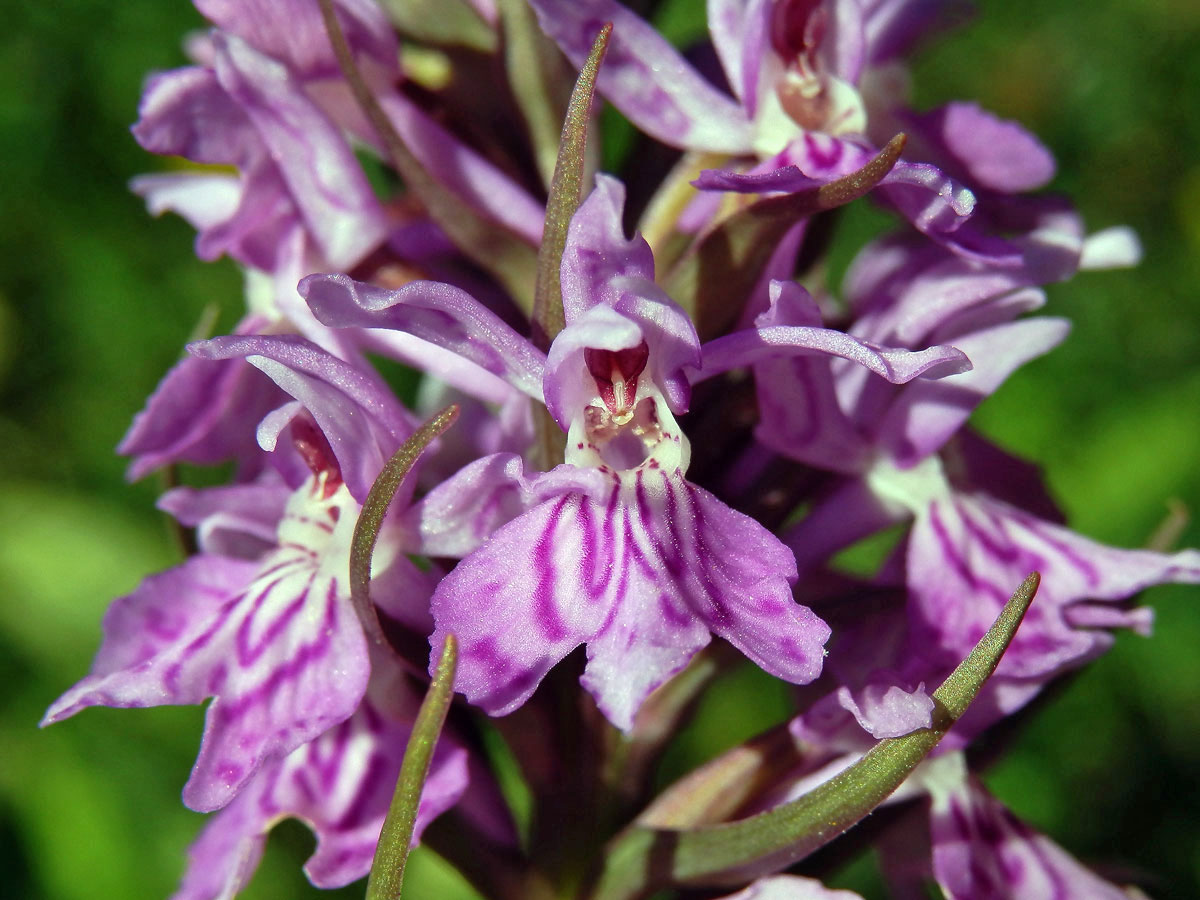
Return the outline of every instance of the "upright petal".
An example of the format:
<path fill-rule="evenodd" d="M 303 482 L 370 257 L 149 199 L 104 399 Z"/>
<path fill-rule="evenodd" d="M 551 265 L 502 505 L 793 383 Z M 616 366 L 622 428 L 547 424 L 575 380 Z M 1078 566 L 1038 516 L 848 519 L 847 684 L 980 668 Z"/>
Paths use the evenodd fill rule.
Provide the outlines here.
<path fill-rule="evenodd" d="M 602 24 L 613 23 L 613 34 L 597 80 L 600 92 L 643 131 L 669 145 L 689 149 L 741 154 L 750 150 L 750 123 L 738 103 L 705 80 L 652 26 L 613 0 L 530 0 L 543 30 L 554 40 L 576 67 L 581 67 Z"/>
<path fill-rule="evenodd" d="M 189 351 L 199 357 L 218 360 L 242 358 L 262 371 L 284 390 L 303 404 L 319 425 L 336 457 L 341 475 L 358 501 L 364 502 L 371 485 L 386 461 L 415 428 L 412 418 L 374 371 L 333 357 L 305 339 L 291 335 L 221 337 L 189 345 Z"/>

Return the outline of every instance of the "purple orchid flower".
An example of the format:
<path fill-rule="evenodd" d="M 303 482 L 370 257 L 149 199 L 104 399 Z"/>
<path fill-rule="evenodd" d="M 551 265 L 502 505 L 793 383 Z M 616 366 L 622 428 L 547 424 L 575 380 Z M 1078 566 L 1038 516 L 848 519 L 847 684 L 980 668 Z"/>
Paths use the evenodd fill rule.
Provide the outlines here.
<path fill-rule="evenodd" d="M 440 583 L 431 602 L 437 627 L 432 642 L 453 631 L 462 644 L 456 688 L 493 715 L 508 713 L 526 701 L 548 670 L 578 645 L 587 643 L 589 662 L 582 681 L 612 722 L 628 730 L 643 699 L 718 634 L 765 669 L 789 681 L 806 684 L 819 674 L 827 626 L 791 597 L 794 564 L 782 544 L 753 519 L 733 511 L 685 478 L 690 449 L 674 418 L 688 407 L 691 383 L 759 358 L 810 353 L 833 354 L 855 360 L 887 378 L 901 382 L 935 370 L 960 370 L 965 360 L 953 347 L 895 353 L 824 328 L 734 334 L 701 348 L 690 320 L 653 282 L 654 262 L 645 241 L 625 239 L 620 223 L 625 192 L 619 182 L 603 176 L 572 221 L 561 267 L 566 325 L 546 356 L 466 295 L 446 285 L 414 283 L 389 292 L 339 276 L 311 276 L 299 286 L 318 319 L 334 327 L 395 327 L 450 348 L 544 403 L 566 435 L 565 464 L 547 473 L 528 473 L 519 457 L 505 455 L 481 459 L 432 491 L 408 517 L 424 553 L 466 555 Z"/>
<path fill-rule="evenodd" d="M 1048 679 L 1102 653 L 1112 642 L 1111 628 L 1149 629 L 1150 614 L 1116 604 L 1149 586 L 1165 582 L 1200 582 L 1200 551 L 1167 554 L 1103 547 L 1052 521 L 1037 480 L 1019 464 L 980 440 L 959 435 L 972 410 L 1019 366 L 1056 346 L 1067 335 L 1067 322 L 1051 318 L 1012 319 L 1045 303 L 1021 270 L 981 268 L 938 250 L 909 253 L 887 242 L 867 253 L 849 277 L 850 301 L 859 314 L 849 332 L 857 337 L 900 347 L 946 340 L 965 352 L 975 367 L 967 373 L 895 387 L 864 378 L 850 365 L 813 357 L 769 362 L 755 367 L 762 418 L 756 435 L 775 452 L 838 475 L 805 517 L 784 536 L 805 572 L 837 550 L 895 522 L 912 519 L 903 569 L 894 579 L 908 587 L 907 610 L 916 646 L 937 661 L 921 673 L 907 672 L 905 689 L 945 674 L 982 636 L 1011 592 L 1031 570 L 1044 576 L 1038 597 L 970 719 L 1011 712 L 1029 699 Z M 810 297 L 782 298 L 759 321 L 817 324 L 821 319 Z M 869 690 L 885 692 L 894 686 L 885 677 Z M 962 739 L 970 729 L 959 728 L 955 739 Z"/>
<path fill-rule="evenodd" d="M 951 4 L 914 2 L 865 4 L 819 0 L 711 0 L 707 7 L 711 38 L 733 97 L 713 86 L 644 20 L 613 0 L 533 0 L 541 25 L 577 66 L 586 57 L 594 31 L 606 20 L 614 23 L 612 42 L 598 84 L 602 93 L 644 132 L 673 147 L 754 160 L 748 173 L 720 168 L 704 172 L 694 185 L 704 191 L 789 192 L 809 190 L 857 170 L 906 123 L 892 108 L 903 104 L 883 70 L 923 32 L 937 24 Z M 938 167 L 940 158 L 955 161 L 970 157 L 962 146 L 979 126 L 987 126 L 990 165 L 980 167 L 989 184 L 1026 185 L 1045 183 L 1048 154 L 1037 141 L 1013 123 L 1001 122 L 979 109 L 962 104 L 917 120 L 908 127 L 923 125 L 919 156 L 910 151 L 881 182 L 877 194 L 920 229 L 957 247 L 952 235 L 971 215 L 976 201 L 970 189 Z M 705 222 L 716 209 L 713 203 L 700 200 L 684 221 Z M 965 164 L 957 166 L 965 174 L 973 174 Z"/>
<path fill-rule="evenodd" d="M 199 757 L 183 796 L 190 807 L 206 812 L 226 805 L 262 768 L 352 716 L 363 698 L 370 670 L 364 631 L 350 602 L 348 563 L 351 538 L 360 505 L 381 465 L 412 430 L 412 422 L 377 377 L 334 358 L 298 337 L 244 337 L 218 338 L 192 347 L 195 354 L 217 360 L 244 356 L 295 399 L 266 416 L 257 430 L 260 444 L 271 453 L 272 469 L 252 483 L 203 491 L 180 490 L 167 495 L 162 504 L 185 524 L 197 526 L 203 551 L 176 568 L 146 579 L 133 594 L 115 601 L 105 618 L 105 637 L 90 674 L 51 706 L 42 724 L 57 722 L 89 706 L 137 707 L 201 702 L 211 696 Z M 400 553 L 395 529 L 382 536 L 376 562 L 376 596 L 389 616 L 425 634 L 430 627 L 426 602 L 433 583 Z"/>
<path fill-rule="evenodd" d="M 173 900 L 229 900 L 246 886 L 260 861 L 269 830 L 284 817 L 300 818 L 316 832 L 317 847 L 303 869 L 313 884 L 321 888 L 339 888 L 368 874 L 420 699 L 395 662 L 380 652 L 372 657 L 372 675 L 366 697 L 349 718 L 283 757 L 265 763 L 231 802 L 213 816 L 189 852 L 189 867 Z M 414 836 L 417 840 L 428 822 L 458 803 L 468 786 L 467 752 L 445 735 L 439 741 L 418 808 Z"/>

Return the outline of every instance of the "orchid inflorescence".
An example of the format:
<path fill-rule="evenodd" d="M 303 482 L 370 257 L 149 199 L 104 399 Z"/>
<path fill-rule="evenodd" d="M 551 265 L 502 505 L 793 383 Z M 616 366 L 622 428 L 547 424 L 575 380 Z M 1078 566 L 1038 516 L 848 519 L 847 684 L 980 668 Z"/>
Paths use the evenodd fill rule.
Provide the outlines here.
<path fill-rule="evenodd" d="M 195 225 L 201 258 L 232 257 L 246 271 L 248 310 L 233 334 L 194 342 L 151 397 L 121 444 L 134 479 L 156 470 L 233 461 L 230 485 L 170 488 L 158 503 L 191 537 L 194 553 L 111 605 L 92 672 L 52 704 L 46 724 L 89 707 L 211 703 L 184 803 L 212 816 L 193 846 L 176 900 L 231 898 L 251 879 L 272 826 L 299 817 L 318 837 L 304 871 L 318 888 L 369 878 L 368 897 L 398 897 L 409 843 L 420 838 L 458 867 L 483 897 L 617 900 L 705 891 L 748 900 L 855 897 L 823 886 L 804 861 L 882 804 L 907 811 L 869 834 L 897 896 L 934 882 L 948 898 L 1127 897 L 987 793 L 965 752 L 975 739 L 1112 645 L 1114 630 L 1149 631 L 1152 616 L 1130 598 L 1155 583 L 1200 581 L 1200 552 L 1109 549 L 1067 529 L 1033 468 L 968 428 L 970 413 L 1019 367 L 1058 346 L 1070 324 L 1041 314 L 1045 286 L 1081 271 L 1135 265 L 1141 250 L 1128 228 L 1089 234 L 1066 199 L 1040 192 L 1055 172 L 1051 154 L 1023 128 L 964 101 L 918 112 L 905 99 L 902 58 L 957 6 L 923 0 L 708 0 L 710 42 L 696 67 L 635 13 L 612 0 L 448 0 L 435 13 L 407 0 L 194 0 L 214 28 L 187 44 L 196 64 L 150 78 L 133 133 L 145 149 L 195 164 L 133 181 L 152 212 L 174 211 Z M 655 767 L 708 686 L 745 660 L 794 688 L 795 716 L 653 794 Z M 871 202 L 895 215 L 894 229 L 860 248 L 839 288 L 830 284 L 824 257 L 844 206 Z M 626 163 L 631 185 L 596 169 L 598 94 L 659 149 Z M 884 562 L 865 576 L 835 565 L 839 552 L 886 531 L 896 535 Z M 416 393 L 402 400 L 372 362 L 383 357 L 420 376 Z M 498 771 L 514 758 L 531 807 L 519 815 Z M 432 57 L 470 74 L 440 85 L 427 62 Z"/>

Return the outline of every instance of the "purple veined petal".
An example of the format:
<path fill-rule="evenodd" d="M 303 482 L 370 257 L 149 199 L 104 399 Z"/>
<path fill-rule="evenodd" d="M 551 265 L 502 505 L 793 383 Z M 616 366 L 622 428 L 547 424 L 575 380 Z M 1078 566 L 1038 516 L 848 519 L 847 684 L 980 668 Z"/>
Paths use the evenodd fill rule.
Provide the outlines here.
<path fill-rule="evenodd" d="M 309 99 L 285 66 L 258 52 L 240 38 L 218 34 L 214 36 L 216 74 L 222 86 L 242 106 L 277 165 L 297 207 L 331 267 L 342 269 L 351 267 L 384 239 L 387 230 L 382 210 L 348 143 L 328 117 Z"/>
<path fill-rule="evenodd" d="M 725 638 L 768 672 L 804 684 L 818 676 L 829 628 L 807 609 L 795 603 L 788 583 L 796 576 L 790 552 L 761 526 L 675 474 L 648 467 L 621 475 L 611 474 L 608 497 L 599 500 L 572 492 L 550 499 L 502 528 L 442 580 L 432 602 L 437 628 L 431 640 L 436 646 L 448 630 L 458 634 L 462 647 L 456 688 L 494 716 L 508 713 L 526 701 L 550 667 L 581 643 L 587 643 L 589 661 L 582 681 L 607 717 L 623 730 L 631 727 L 636 710 L 651 691 L 684 666 L 713 633 Z"/>
<path fill-rule="evenodd" d="M 1025 286 L 1029 283 L 1019 272 L 981 268 L 944 254 L 940 260 L 923 254 L 914 265 L 899 264 L 891 278 L 878 278 L 882 273 L 875 269 L 869 257 L 870 245 L 852 264 L 847 277 L 847 301 L 860 312 L 852 328 L 854 336 L 874 342 L 907 347 L 917 346 L 929 340 L 932 334 L 965 312 Z"/>
<path fill-rule="evenodd" d="M 396 290 L 388 290 L 353 280 L 344 275 L 311 275 L 300 281 L 299 290 L 319 320 L 330 327 L 385 328 L 403 331 L 458 354 L 489 372 L 502 378 L 532 398 L 542 401 L 542 379 L 546 358 L 531 343 L 465 292 L 448 284 L 426 281 L 411 282 Z"/>
<path fill-rule="evenodd" d="M 262 468 L 264 457 L 253 438 L 254 426 L 268 411 L 278 405 L 286 396 L 275 386 L 264 379 L 242 360 L 229 360 L 216 364 L 186 356 L 168 372 L 138 414 L 118 447 L 118 452 L 132 458 L 127 474 L 130 479 L 137 479 L 162 466 L 174 462 L 186 462 L 204 465 L 237 459 L 239 478 L 250 479 Z M 251 333 L 262 323 L 256 319 L 246 319 L 238 328 Z"/>
<path fill-rule="evenodd" d="M 849 890 L 827 888 L 817 880 L 805 877 L 789 875 L 777 875 L 757 880 L 745 889 L 736 893 L 720 898 L 720 900 L 862 900 L 861 895 Z"/>
<path fill-rule="evenodd" d="M 238 209 L 242 192 L 238 177 L 224 174 L 189 173 L 185 174 L 155 174 L 138 176 L 130 181 L 130 189 L 145 200 L 148 211 L 156 217 L 168 211 L 178 214 L 200 232 L 215 227 L 231 218 Z"/>
<path fill-rule="evenodd" d="M 344 487 L 324 498 L 325 479 L 313 479 L 295 493 L 279 526 L 279 548 L 256 563 L 206 557 L 145 581 L 135 593 L 115 602 L 106 618 L 106 636 L 92 673 L 65 694 L 47 711 L 44 724 L 59 721 L 89 706 L 139 707 L 198 703 L 211 696 L 199 757 L 184 791 L 184 802 L 193 809 L 207 812 L 226 805 L 264 763 L 284 755 L 350 716 L 363 697 L 369 672 L 366 639 L 349 599 L 348 553 L 358 508 Z M 232 567 L 214 583 L 212 572 L 222 566 Z"/>
<path fill-rule="evenodd" d="M 702 346 L 702 368 L 692 380 L 697 382 L 732 369 L 774 359 L 809 354 L 839 357 L 858 364 L 894 384 L 904 383 L 920 376 L 937 377 L 968 370 L 970 363 L 962 352 L 953 347 L 937 346 L 918 351 L 889 349 L 832 329 L 806 326 L 771 325 L 766 327 L 744 330 L 715 339 Z M 794 295 L 804 289 L 793 282 L 774 282 L 771 287 L 772 302 L 777 303 L 787 294 Z"/>
<path fill-rule="evenodd" d="M 750 121 L 735 100 L 704 79 L 652 26 L 614 0 L 531 0 L 542 28 L 559 46 L 576 67 L 581 67 L 602 24 L 613 23 L 612 37 L 598 77 L 598 90 L 642 131 L 671 146 L 688 149 L 740 154 L 751 150 Z"/>
<path fill-rule="evenodd" d="M 908 112 L 903 115 L 904 129 L 922 149 L 921 156 L 928 158 L 963 176 L 968 183 L 990 190 L 1012 194 L 1035 190 L 1045 186 L 1055 174 L 1054 157 L 1035 137 L 1015 122 L 1002 119 L 971 102 L 952 102 L 926 113 Z"/>
<path fill-rule="evenodd" d="M 1023 823 L 987 792 L 980 782 L 961 769 L 958 783 L 931 783 L 930 825 L 935 878 L 949 900 L 978 900 L 982 898 L 1029 898 L 1033 900 L 1128 900 L 1128 893 L 1093 873 L 1048 838 Z"/>
<path fill-rule="evenodd" d="M 303 869 L 313 884 L 321 888 L 338 888 L 365 876 L 369 870 L 415 716 L 417 699 L 412 697 L 407 714 L 399 718 L 367 698 L 353 716 L 285 756 L 264 766 L 229 805 L 214 816 L 189 851 L 189 867 L 173 900 L 227 900 L 246 886 L 259 863 L 269 830 L 285 816 L 303 820 L 316 834 L 317 846 Z M 458 801 L 467 786 L 467 752 L 444 738 L 439 741 L 419 805 L 414 835 L 418 837 L 426 825 Z M 409 698 L 411 691 L 398 679 L 391 679 L 393 689 Z"/>
<path fill-rule="evenodd" d="M 196 0 L 198 11 L 223 31 L 241 38 L 256 50 L 284 63 L 301 77 L 340 77 L 340 72 L 317 4 L 296 0 Z M 394 33 L 381 8 L 368 0 L 335 0 L 335 12 L 348 42 L 353 49 L 366 52 L 376 62 L 394 71 L 396 67 L 397 44 Z"/>
<path fill-rule="evenodd" d="M 436 626 L 430 645 L 439 647 L 449 631 L 458 636 L 460 651 L 455 689 L 491 715 L 505 715 L 526 702 L 550 668 L 597 630 L 608 611 L 602 606 L 608 584 L 614 577 L 612 549 L 603 538 L 606 522 L 616 516 L 615 497 L 606 508 L 575 494 L 548 499 L 497 531 L 442 579 L 431 601 Z"/>
<path fill-rule="evenodd" d="M 759 88 L 758 83 L 764 55 L 773 52 L 769 39 L 769 27 L 772 4 L 765 0 L 707 0 L 707 16 L 711 38 L 730 87 L 746 109 L 746 115 L 753 120 L 757 105 Z"/>
<path fill-rule="evenodd" d="M 996 672 L 1003 677 L 1043 680 L 1100 654 L 1113 642 L 1108 632 L 1076 629 L 1066 611 L 1078 602 L 1122 601 L 1150 586 L 1163 583 L 1200 583 L 1200 551 L 1187 550 L 1172 554 L 1110 548 L 983 495 L 952 494 L 932 501 L 914 524 L 908 548 L 909 609 L 915 626 L 943 649 L 963 655 L 982 637 L 1015 586 L 1032 570 L 1043 574 L 1037 603 L 1032 606 Z M 1138 628 L 1144 621 L 1136 615 L 1125 618 L 1125 624 Z"/>
<path fill-rule="evenodd" d="M 705 630 L 725 639 L 767 672 L 794 683 L 808 683 L 820 675 L 829 628 L 811 610 L 794 602 L 789 584 L 795 577 L 794 562 L 786 547 L 754 520 L 727 507 L 708 492 L 685 481 L 681 474 L 642 468 L 631 484 L 624 478 L 620 520 L 614 535 L 619 549 L 618 566 L 628 584 L 619 585 L 612 614 L 599 635 L 588 642 L 589 662 L 582 681 L 611 722 L 627 731 L 640 704 L 650 692 L 686 664 L 695 650 L 709 642 Z"/>
<path fill-rule="evenodd" d="M 256 559 L 275 545 L 278 525 L 286 507 L 291 491 L 281 482 L 267 477 L 253 483 L 200 489 L 183 487 L 170 490 L 159 498 L 157 507 L 176 518 L 182 525 L 196 529 L 196 540 L 202 552 L 249 560 Z"/>
<path fill-rule="evenodd" d="M 410 551 L 429 556 L 461 558 L 473 551 L 494 532 L 532 506 L 533 495 L 522 457 L 509 453 L 489 456 L 471 463 L 433 489 L 403 514 L 402 522 L 412 544 Z"/>
<path fill-rule="evenodd" d="M 533 246 L 540 246 L 545 215 L 545 207 L 511 178 L 428 116 L 417 106 L 400 93 L 390 92 L 380 97 L 380 104 L 406 145 L 431 176 L 477 211 L 508 228 Z"/>
<path fill-rule="evenodd" d="M 1133 267 L 1140 263 L 1143 255 L 1141 243 L 1135 231 L 1127 226 L 1114 226 L 1088 236 L 1085 240 L 1079 267 L 1083 270 L 1096 270 Z"/>
<path fill-rule="evenodd" d="M 133 136 L 144 149 L 155 154 L 180 156 L 198 163 L 243 165 L 250 159 L 261 155 L 260 145 L 245 112 L 222 87 L 213 71 L 199 67 L 188 67 L 155 74 L 148 79 L 139 106 L 139 120 L 132 128 Z"/>
<path fill-rule="evenodd" d="M 362 502 L 383 465 L 415 427 L 411 417 L 399 404 L 386 386 L 372 370 L 357 367 L 329 355 L 305 339 L 288 335 L 269 336 L 223 337 L 189 345 L 190 353 L 209 359 L 224 359 L 244 357 L 304 405 L 318 423 L 338 460 L 341 475 L 355 498 Z"/>
<path fill-rule="evenodd" d="M 693 183 L 700 190 L 732 191 L 739 193 L 794 193 L 810 191 L 859 170 L 873 158 L 876 151 L 857 142 L 823 134 L 809 132 L 788 144 L 786 148 L 769 162 L 770 169 L 749 174 L 707 170 Z M 918 229 L 935 237 L 956 231 L 973 213 L 976 203 L 974 194 L 933 165 L 900 160 L 881 180 L 877 189 L 880 196 L 893 206 Z"/>
<path fill-rule="evenodd" d="M 904 386 L 878 425 L 877 443 L 900 468 L 907 468 L 936 452 L 959 430 L 978 405 L 995 391 L 1017 368 L 1053 349 L 1064 340 L 1071 328 L 1068 320 L 1055 318 L 1034 318 L 1000 325 L 954 338 L 954 345 L 972 361 L 972 370 L 933 381 L 920 380 Z"/>

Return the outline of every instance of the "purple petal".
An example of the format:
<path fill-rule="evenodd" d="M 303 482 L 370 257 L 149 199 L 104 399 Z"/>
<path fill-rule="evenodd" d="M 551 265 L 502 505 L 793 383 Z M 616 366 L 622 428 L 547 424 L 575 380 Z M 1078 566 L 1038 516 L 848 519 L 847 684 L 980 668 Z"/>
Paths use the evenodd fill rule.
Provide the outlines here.
<path fill-rule="evenodd" d="M 554 40 L 577 68 L 582 66 L 602 25 L 611 21 L 614 30 L 598 78 L 599 91 L 644 132 L 671 146 L 728 153 L 746 153 L 751 147 L 750 124 L 743 110 L 732 98 L 716 89 L 689 65 L 652 26 L 613 0 L 530 0 L 543 30 Z"/>
<path fill-rule="evenodd" d="M 955 172 L 960 172 L 969 184 L 1004 193 L 1017 193 L 1035 190 L 1046 185 L 1054 175 L 1055 163 L 1053 156 L 1036 138 L 1016 123 L 1001 119 L 973 103 L 953 102 L 927 113 L 909 113 L 904 116 L 905 130 L 925 146 L 925 156 Z"/>
<path fill-rule="evenodd" d="M 934 789 L 930 818 L 934 875 L 949 900 L 974 900 L 1025 897 L 1031 900 L 1128 900 L 1129 894 L 1091 872 L 1051 840 L 1028 827 L 991 796 L 976 778 L 966 776 L 958 786 Z"/>
<path fill-rule="evenodd" d="M 262 769 L 230 805 L 213 817 L 189 851 L 189 867 L 173 900 L 216 900 L 231 897 L 247 885 L 261 858 L 268 831 L 285 816 L 301 819 L 315 832 L 318 845 L 303 869 L 315 886 L 336 889 L 368 874 L 401 763 L 416 707 L 415 697 L 406 716 L 397 719 L 368 700 L 346 721 Z M 466 752 L 443 739 L 439 742 L 420 802 L 414 834 L 418 837 L 428 823 L 456 803 L 468 784 Z M 411 689 L 397 679 L 393 685 L 407 696 Z"/>
<path fill-rule="evenodd" d="M 256 50 L 287 64 L 297 74 L 307 77 L 340 77 L 340 73 L 318 5 L 300 0 L 196 0 L 196 8 L 221 30 L 241 38 Z M 374 61 L 392 70 L 396 69 L 397 45 L 394 33 L 381 8 L 368 0 L 335 0 L 334 9 L 350 47 L 369 54 Z"/>
<path fill-rule="evenodd" d="M 1039 318 L 1008 323 L 954 338 L 954 345 L 972 361 L 972 370 L 935 381 L 923 380 L 907 385 L 890 407 L 878 426 L 878 443 L 899 467 L 906 468 L 936 452 L 959 430 L 979 403 L 996 391 L 1012 372 L 1027 362 L 1050 351 L 1066 337 L 1071 324 L 1065 319 Z"/>
<path fill-rule="evenodd" d="M 1200 551 L 1188 550 L 1169 555 L 1146 551 L 1109 548 L 986 496 L 957 494 L 932 501 L 915 522 L 907 552 L 911 615 L 930 640 L 954 655 L 964 656 L 986 631 L 1009 596 L 1029 572 L 1039 571 L 1043 578 L 1037 597 L 997 670 L 1000 676 L 1042 680 L 1100 654 L 1113 642 L 1109 632 L 1077 629 L 1068 618 L 1071 606 L 1082 601 L 1121 601 L 1156 583 L 1200 583 Z M 1144 617 L 1112 607 L 1115 623 L 1137 628 L 1144 626 Z"/>
<path fill-rule="evenodd" d="M 164 465 L 175 462 L 187 462 L 204 465 L 237 459 L 241 478 L 250 478 L 261 468 L 264 456 L 253 439 L 254 427 L 269 410 L 279 405 L 285 397 L 279 389 L 264 379 L 242 360 L 230 360 L 217 363 L 185 357 L 170 370 L 147 401 L 118 447 L 118 452 L 133 458 L 128 471 L 128 478 L 136 479 Z M 245 321 L 240 327 L 249 331 L 257 327 L 258 321 Z"/>
<path fill-rule="evenodd" d="M 283 65 L 258 52 L 238 38 L 217 34 L 214 38 L 216 72 L 221 85 L 241 105 L 276 164 L 309 231 L 315 236 L 329 265 L 337 269 L 350 268 L 384 239 L 386 228 L 383 213 L 349 145 L 329 118 L 313 103 Z"/>
<path fill-rule="evenodd" d="M 185 804 L 205 812 L 225 806 L 263 764 L 294 749 L 352 714 L 364 694 L 369 669 L 365 637 L 348 599 L 348 551 L 357 508 L 344 488 L 321 500 L 322 481 L 316 480 L 297 491 L 279 528 L 279 548 L 256 564 L 204 556 L 146 582 L 133 594 L 114 602 L 106 619 L 106 637 L 92 672 L 49 709 L 43 723 L 57 722 L 89 706 L 137 707 L 198 703 L 211 696 L 199 757 L 184 792 Z"/>
<path fill-rule="evenodd" d="M 838 702 L 855 717 L 861 727 L 877 739 L 898 737 L 920 729 L 930 728 L 935 704 L 922 683 L 913 689 L 898 683 L 886 673 L 880 673 L 856 692 L 843 685 L 837 692 Z"/>
<path fill-rule="evenodd" d="M 198 67 L 189 67 L 156 74 L 148 79 L 139 106 L 139 119 L 132 129 L 133 135 L 144 149 L 155 154 L 180 156 L 198 163 L 245 165 L 263 154 L 245 112 L 221 86 L 214 71 Z"/>
<path fill-rule="evenodd" d="M 885 62 L 908 51 L 912 45 L 935 28 L 951 24 L 948 20 L 961 19 L 971 12 L 971 7 L 961 0 L 867 0 L 863 4 L 871 63 Z"/>
<path fill-rule="evenodd" d="M 581 495 L 566 495 L 545 501 L 492 534 L 479 548 L 465 558 L 441 581 L 431 601 L 436 626 L 430 645 L 440 647 L 447 632 L 453 632 L 461 643 L 455 689 L 491 715 L 505 715 L 526 702 L 549 669 L 599 628 L 606 614 L 604 589 L 614 577 L 612 549 L 600 542 L 606 511 Z"/>
<path fill-rule="evenodd" d="M 763 55 L 773 52 L 769 42 L 769 27 L 772 4 L 764 0 L 707 0 L 707 14 L 710 34 L 727 79 L 734 93 L 744 106 L 748 117 L 754 118 L 758 95 L 758 81 L 763 65 Z"/>
<path fill-rule="evenodd" d="M 612 722 L 627 731 L 644 697 L 683 666 L 712 633 L 723 636 L 764 669 L 786 680 L 805 684 L 819 675 L 828 628 L 810 610 L 795 603 L 788 584 L 796 575 L 790 552 L 761 526 L 673 474 L 649 467 L 619 476 L 611 472 L 607 496 L 595 497 L 571 493 L 551 499 L 500 529 L 441 582 L 432 602 L 437 628 L 431 641 L 436 646 L 448 630 L 458 635 L 462 645 L 456 689 L 493 715 L 503 715 L 527 700 L 551 666 L 581 643 L 588 643 L 589 662 L 582 682 Z"/>
<path fill-rule="evenodd" d="M 515 181 L 428 116 L 415 104 L 402 94 L 393 92 L 380 97 L 380 104 L 407 147 L 432 177 L 442 186 L 456 194 L 471 207 L 504 226 L 534 246 L 540 246 L 546 209 Z"/>
<path fill-rule="evenodd" d="M 305 406 L 322 429 L 337 459 L 341 474 L 356 499 L 363 503 L 371 485 L 386 461 L 414 429 L 414 424 L 387 387 L 372 370 L 356 367 L 329 355 L 305 339 L 289 335 L 271 336 L 222 337 L 189 345 L 190 353 L 208 359 L 226 359 L 244 357 Z"/>
<path fill-rule="evenodd" d="M 654 261 L 648 244 L 639 235 L 628 241 L 624 236 L 622 221 L 625 196 L 624 186 L 616 179 L 598 174 L 595 188 L 572 218 L 564 251 L 561 275 L 566 322 L 569 326 L 594 307 L 607 306 L 635 324 L 641 336 L 631 343 L 610 347 L 618 350 L 644 340 L 650 349 L 648 376 L 664 394 L 673 412 L 685 411 L 690 398 L 690 385 L 683 368 L 699 364 L 699 341 L 689 316 L 654 283 Z M 554 359 L 562 359 L 561 347 L 554 354 Z M 609 344 L 589 344 L 596 349 Z"/>
<path fill-rule="evenodd" d="M 388 290 L 353 280 L 344 275 L 310 275 L 301 281 L 298 289 L 320 322 L 332 327 L 385 328 L 402 331 L 454 352 L 485 370 L 504 379 L 527 395 L 541 401 L 545 357 L 530 342 L 463 291 L 450 285 L 428 281 L 411 282 L 396 290 Z"/>
<path fill-rule="evenodd" d="M 284 512 L 291 492 L 281 481 L 264 479 L 260 482 L 203 489 L 177 488 L 169 491 L 158 500 L 158 508 L 172 515 L 184 526 L 196 528 L 197 543 L 203 552 L 242 559 L 255 559 L 275 545 L 278 523 Z"/>
<path fill-rule="evenodd" d="M 404 513 L 404 527 L 413 537 L 410 551 L 430 556 L 461 558 L 473 551 L 495 531 L 532 506 L 533 496 L 522 458 L 512 453 L 501 453 L 474 461 L 434 488 L 419 502 Z"/>
<path fill-rule="evenodd" d="M 833 329 L 805 326 L 770 325 L 765 327 L 743 330 L 708 342 L 702 349 L 703 364 L 693 383 L 728 370 L 764 361 L 808 354 L 840 357 L 856 363 L 894 384 L 904 383 L 920 376 L 935 377 L 965 371 L 971 366 L 965 355 L 954 347 L 936 346 L 917 352 L 881 347 Z M 804 290 L 792 282 L 774 282 L 772 286 L 772 303 L 778 303 L 780 298 Z"/>

